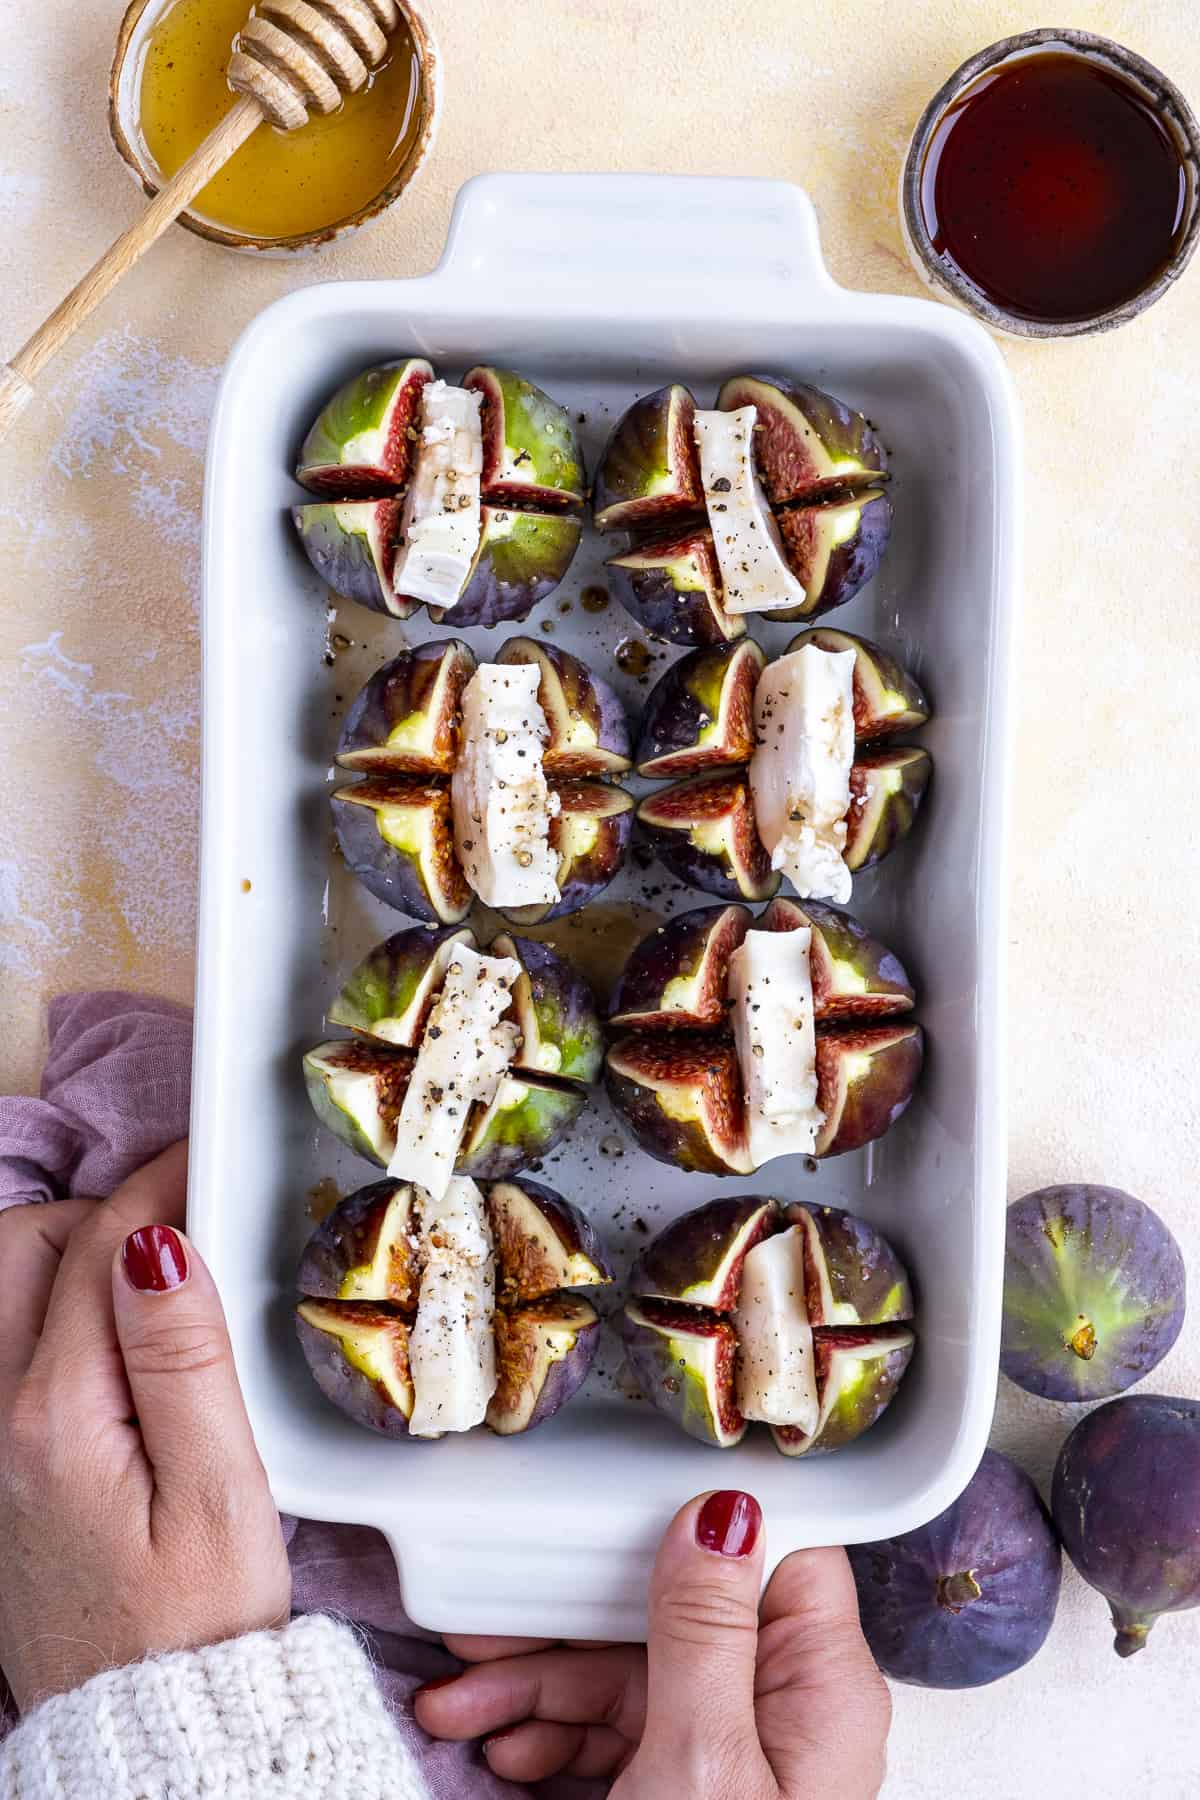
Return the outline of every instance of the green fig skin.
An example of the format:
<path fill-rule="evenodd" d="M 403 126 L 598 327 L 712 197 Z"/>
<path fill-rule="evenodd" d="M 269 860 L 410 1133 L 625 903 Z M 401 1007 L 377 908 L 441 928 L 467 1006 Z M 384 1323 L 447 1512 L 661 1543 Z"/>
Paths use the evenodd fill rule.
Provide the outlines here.
<path fill-rule="evenodd" d="M 462 387 L 482 394 L 481 412 L 484 458 L 481 484 L 484 499 L 491 505 L 551 510 L 584 504 L 586 477 L 576 429 L 566 409 L 535 385 L 511 369 L 477 365 L 463 377 Z"/>
<path fill-rule="evenodd" d="M 828 1454 L 849 1445 L 873 1427 L 890 1405 L 912 1359 L 916 1341 L 913 1332 L 901 1327 L 885 1332 L 870 1333 L 831 1329 L 815 1334 L 814 1345 L 821 1405 L 817 1427 L 811 1435 L 790 1427 L 771 1427 L 777 1450 L 792 1457 Z"/>
<path fill-rule="evenodd" d="M 621 1332 L 629 1366 L 643 1394 L 657 1409 L 692 1438 L 716 1448 L 730 1449 L 740 1442 L 747 1428 L 733 1397 L 738 1342 L 731 1323 L 703 1309 L 685 1307 L 648 1298 L 628 1302 L 621 1317 Z"/>
<path fill-rule="evenodd" d="M 670 1222 L 639 1256 L 631 1273 L 629 1291 L 635 1297 L 660 1299 L 725 1313 L 736 1309 L 745 1254 L 758 1242 L 782 1228 L 784 1219 L 778 1202 L 768 1196 L 742 1195 L 717 1198 Z"/>
<path fill-rule="evenodd" d="M 454 606 L 431 610 L 431 616 L 456 630 L 477 627 L 489 628 L 510 621 L 523 621 L 540 601 L 549 595 L 564 579 L 580 542 L 583 527 L 577 515 L 522 512 L 507 506 L 483 506 L 480 538 L 473 563 Z"/>
<path fill-rule="evenodd" d="M 304 440 L 296 470 L 297 481 L 311 491 L 353 498 L 394 492 L 408 480 L 411 469 L 413 439 L 409 435 L 419 417 L 423 388 L 434 377 L 431 365 L 422 358 L 407 358 L 370 368 L 349 379 L 327 402 Z"/>

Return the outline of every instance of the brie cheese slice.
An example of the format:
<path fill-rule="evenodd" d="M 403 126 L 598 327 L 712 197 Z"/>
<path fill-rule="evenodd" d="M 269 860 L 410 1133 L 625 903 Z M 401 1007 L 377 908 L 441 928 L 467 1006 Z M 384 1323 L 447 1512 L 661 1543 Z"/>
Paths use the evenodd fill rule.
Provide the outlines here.
<path fill-rule="evenodd" d="M 853 689 L 854 651 L 829 652 L 810 644 L 768 663 L 757 683 L 754 703 L 756 739 L 749 775 L 758 832 L 771 857 L 772 869 L 785 871 L 799 896 L 845 902 L 851 896 L 852 876 L 844 861 L 854 748 Z"/>
<path fill-rule="evenodd" d="M 472 888 L 487 905 L 505 908 L 556 902 L 561 896 L 556 877 L 558 860 L 549 843 L 550 824 L 559 807 L 558 796 L 550 793 L 543 765 L 544 747 L 550 736 L 545 714 L 538 700 L 539 669 L 533 664 L 504 665 L 481 663 L 463 691 L 459 757 L 450 784 L 456 854 Z"/>
<path fill-rule="evenodd" d="M 748 1147 L 755 1167 L 786 1153 L 812 1155 L 825 1116 L 817 1105 L 816 1035 L 810 963 L 811 929 L 799 928 L 785 933 L 752 929 L 730 957 L 727 984 L 731 1022 L 746 1104 Z"/>
<path fill-rule="evenodd" d="M 437 381 L 427 382 L 422 391 L 422 431 L 401 523 L 401 546 L 396 555 L 392 581 L 396 594 L 449 610 L 459 600 L 474 560 L 481 536 L 481 480 L 483 457 L 480 394 Z"/>
<path fill-rule="evenodd" d="M 474 1180 L 458 1177 L 449 1182 L 440 1198 L 419 1191 L 420 1225 L 417 1253 L 422 1269 L 415 1321 L 409 1333 L 409 1360 L 414 1399 L 408 1432 L 416 1437 L 435 1437 L 447 1432 L 465 1431 L 482 1422 L 497 1382 L 494 1330 L 496 1257 L 484 1199 Z"/>
<path fill-rule="evenodd" d="M 806 1302 L 804 1234 L 795 1226 L 755 1244 L 744 1259 L 738 1305 L 732 1318 L 740 1346 L 736 1386 L 738 1407 L 745 1418 L 779 1426 L 792 1426 L 811 1434 L 818 1425 L 819 1407 L 813 1338 Z"/>
<path fill-rule="evenodd" d="M 438 1202 L 447 1191 L 473 1106 L 490 1103 L 520 1044 L 518 1027 L 502 1018 L 511 1005 L 511 991 L 522 970 L 514 959 L 483 956 L 462 944 L 456 944 L 449 957 L 443 987 L 430 1012 L 397 1123 L 395 1148 L 388 1164 L 388 1175 L 420 1185 Z"/>
<path fill-rule="evenodd" d="M 723 587 L 722 604 L 727 615 L 803 607 L 807 596 L 805 588 L 787 566 L 779 531 L 757 476 L 753 458 L 753 434 L 758 409 L 748 406 L 730 411 L 695 411 L 694 431 L 701 463 L 701 479 Z"/>

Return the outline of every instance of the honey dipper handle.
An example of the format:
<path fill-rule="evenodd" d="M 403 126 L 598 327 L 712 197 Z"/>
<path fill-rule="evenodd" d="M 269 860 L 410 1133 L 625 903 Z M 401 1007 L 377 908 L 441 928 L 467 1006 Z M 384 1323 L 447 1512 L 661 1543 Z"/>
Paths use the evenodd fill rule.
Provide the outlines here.
<path fill-rule="evenodd" d="M 142 215 L 107 251 L 0 372 L 0 441 L 32 397 L 32 383 L 45 365 L 87 319 L 140 257 L 149 249 L 265 118 L 258 99 L 240 96 L 227 115 L 157 195 Z"/>

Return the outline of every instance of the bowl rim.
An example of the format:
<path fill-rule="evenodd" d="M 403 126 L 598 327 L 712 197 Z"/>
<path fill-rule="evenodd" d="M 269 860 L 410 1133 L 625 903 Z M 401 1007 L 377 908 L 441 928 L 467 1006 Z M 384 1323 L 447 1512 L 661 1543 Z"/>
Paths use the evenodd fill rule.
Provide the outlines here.
<path fill-rule="evenodd" d="M 1183 94 L 1165 74 L 1143 57 L 1107 36 L 1072 28 L 1045 27 L 1014 34 L 988 45 L 963 62 L 938 89 L 924 109 L 915 126 L 902 169 L 900 187 L 902 223 L 910 252 L 926 279 L 999 333 L 1038 339 L 1073 337 L 1111 330 L 1135 318 L 1156 302 L 1184 273 L 1200 241 L 1200 124 Z M 1081 319 L 1048 321 L 1027 318 L 989 300 L 958 268 L 943 261 L 933 246 L 921 201 L 922 173 L 931 138 L 947 109 L 983 74 L 1012 57 L 1057 43 L 1094 62 L 1109 64 L 1142 90 L 1171 132 L 1178 148 L 1188 188 L 1184 230 L 1172 257 L 1154 279 L 1132 297 L 1104 311 Z"/>
<path fill-rule="evenodd" d="M 441 105 L 441 67 L 435 40 L 419 9 L 409 0 L 396 0 L 417 51 L 420 124 L 404 162 L 377 195 L 346 217 L 306 232 L 267 237 L 222 226 L 186 208 L 175 221 L 189 232 L 224 247 L 266 254 L 304 251 L 324 245 L 377 217 L 406 191 L 425 161 L 434 141 Z M 123 77 L 137 31 L 148 10 L 164 11 L 174 0 L 129 0 L 118 30 L 108 82 L 108 119 L 110 135 L 117 151 L 149 199 L 160 191 L 161 178 L 139 141 L 136 117 L 127 130 L 121 99 Z M 253 0 L 247 0 L 247 15 Z"/>

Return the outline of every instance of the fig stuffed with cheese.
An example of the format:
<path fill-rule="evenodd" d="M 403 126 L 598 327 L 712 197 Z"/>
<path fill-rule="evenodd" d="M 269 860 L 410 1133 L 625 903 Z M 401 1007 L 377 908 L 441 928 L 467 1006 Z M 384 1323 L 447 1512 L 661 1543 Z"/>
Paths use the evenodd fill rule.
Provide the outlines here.
<path fill-rule="evenodd" d="M 675 1424 L 700 1441 L 726 1450 L 741 1442 L 752 1422 L 765 1424 L 782 1453 L 795 1456 L 832 1451 L 852 1442 L 875 1423 L 892 1400 L 914 1352 L 913 1299 L 907 1274 L 889 1243 L 866 1221 L 839 1209 L 751 1195 L 712 1201 L 670 1223 L 641 1256 L 633 1271 L 621 1326 L 629 1364 L 645 1396 Z"/>
<path fill-rule="evenodd" d="M 471 929 L 417 927 L 396 934 L 371 952 L 354 971 L 328 1010 L 328 1021 L 355 1036 L 321 1043 L 305 1054 L 304 1071 L 308 1095 L 319 1120 L 359 1154 L 438 1196 L 454 1174 L 493 1180 L 520 1170 L 552 1149 L 578 1117 L 602 1062 L 602 1034 L 591 991 L 569 963 L 548 946 L 503 933 L 481 954 Z"/>
<path fill-rule="evenodd" d="M 732 641 L 743 635 L 750 614 L 786 620 L 814 617 L 845 602 L 873 577 L 888 544 L 892 517 L 884 450 L 864 416 L 812 386 L 764 377 L 736 377 L 723 384 L 714 409 L 700 409 L 688 388 L 674 383 L 636 400 L 614 427 L 595 480 L 594 517 L 600 531 L 627 531 L 633 540 L 626 551 L 608 559 L 614 586 L 626 609 L 647 629 L 676 643 L 699 645 Z"/>
<path fill-rule="evenodd" d="M 787 877 L 801 899 L 848 901 L 855 874 L 884 858 L 911 830 L 928 783 L 932 763 L 926 750 L 894 741 L 928 721 L 929 706 L 915 679 L 876 643 L 843 632 L 818 627 L 800 634 L 782 655 L 770 661 L 751 640 L 694 649 L 665 672 L 648 696 L 635 753 L 640 775 L 682 777 L 644 798 L 636 812 L 641 831 L 675 876 L 723 899 L 768 899 Z"/>
<path fill-rule="evenodd" d="M 611 1282 L 611 1269 L 595 1232 L 581 1211 L 550 1189 L 529 1181 L 486 1183 L 454 1176 L 438 1199 L 412 1183 L 386 1179 L 344 1200 L 313 1234 L 298 1268 L 297 1332 L 312 1374 L 324 1394 L 360 1425 L 401 1440 L 432 1439 L 485 1424 L 500 1435 L 520 1434 L 545 1422 L 578 1391 L 590 1368 L 599 1339 L 599 1317 L 575 1289 Z"/>
<path fill-rule="evenodd" d="M 757 919 L 742 905 L 709 906 L 682 913 L 641 941 L 630 957 L 612 998 L 609 1021 L 616 1033 L 605 1058 L 606 1087 L 615 1108 L 648 1154 L 687 1171 L 744 1176 L 781 1155 L 832 1156 L 860 1148 L 888 1130 L 910 1103 L 923 1060 L 923 1032 L 911 1018 L 915 994 L 901 962 L 850 916 L 831 907 L 776 898 Z"/>
<path fill-rule="evenodd" d="M 450 924 L 462 919 L 476 896 L 516 924 L 531 924 L 578 910 L 597 896 L 621 868 L 633 823 L 632 798 L 610 779 L 630 768 L 629 734 L 621 704 L 608 684 L 565 650 L 514 637 L 484 664 L 460 640 L 442 640 L 404 651 L 373 676 L 352 704 L 338 745 L 337 762 L 367 779 L 335 790 L 331 807 L 340 848 L 349 867 L 375 896 L 419 919 Z"/>
<path fill-rule="evenodd" d="M 402 619 L 421 604 L 461 629 L 521 619 L 564 578 L 581 538 L 585 475 L 575 430 L 567 410 L 515 371 L 478 366 L 456 388 L 437 378 L 425 359 L 413 358 L 363 371 L 330 399 L 304 441 L 296 478 L 322 499 L 292 509 L 302 547 L 322 578 L 336 593 Z"/>

